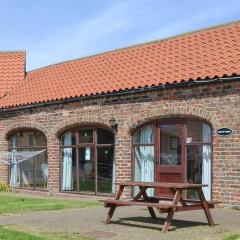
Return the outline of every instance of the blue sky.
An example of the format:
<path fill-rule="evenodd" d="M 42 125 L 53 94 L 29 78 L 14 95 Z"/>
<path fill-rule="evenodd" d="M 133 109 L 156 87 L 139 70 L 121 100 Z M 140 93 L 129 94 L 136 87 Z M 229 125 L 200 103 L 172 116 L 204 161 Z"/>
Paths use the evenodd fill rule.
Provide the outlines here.
<path fill-rule="evenodd" d="M 110 50 L 153 40 L 160 39 L 186 32 L 232 21 L 238 20 L 240 11 L 240 0 L 88 0 L 41 0 L 37 1 L 31 0 L 0 0 L 0 50 L 26 50 L 27 54 L 27 70 L 33 69 L 63 61 L 90 55 Z"/>

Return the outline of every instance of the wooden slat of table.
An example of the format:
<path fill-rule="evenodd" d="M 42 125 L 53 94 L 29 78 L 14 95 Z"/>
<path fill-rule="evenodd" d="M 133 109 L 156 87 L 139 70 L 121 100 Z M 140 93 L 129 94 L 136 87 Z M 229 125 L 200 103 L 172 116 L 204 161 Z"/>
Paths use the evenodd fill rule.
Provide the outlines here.
<path fill-rule="evenodd" d="M 130 181 L 126 182 L 119 182 L 115 183 L 116 185 L 129 186 L 147 187 L 149 188 L 153 187 L 154 188 L 169 188 L 186 189 L 190 189 L 206 187 L 209 185 L 205 184 L 196 184 L 182 183 L 178 183 L 160 182 L 133 182 Z"/>
<path fill-rule="evenodd" d="M 149 207 L 154 208 L 152 207 L 158 208 L 169 209 L 175 207 L 177 207 L 172 204 L 168 203 L 156 203 L 140 201 L 135 201 L 129 200 L 131 201 L 123 200 L 113 200 L 110 199 L 106 200 L 99 200 L 101 201 L 105 203 L 106 203 L 106 207 L 111 207 L 112 205 L 121 206 L 142 206 Z"/>

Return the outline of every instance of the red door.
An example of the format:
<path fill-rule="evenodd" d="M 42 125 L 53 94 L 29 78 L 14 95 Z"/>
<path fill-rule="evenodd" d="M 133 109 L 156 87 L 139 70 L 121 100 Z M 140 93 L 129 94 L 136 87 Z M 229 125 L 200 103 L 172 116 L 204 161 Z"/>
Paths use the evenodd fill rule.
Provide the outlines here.
<path fill-rule="evenodd" d="M 155 160 L 155 175 L 156 181 L 163 182 L 185 182 L 186 175 L 185 166 L 185 125 L 177 123 L 162 123 L 157 126 L 156 136 Z M 156 194 L 163 196 L 167 196 L 171 195 L 170 190 L 163 188 L 161 189 L 157 189 Z"/>

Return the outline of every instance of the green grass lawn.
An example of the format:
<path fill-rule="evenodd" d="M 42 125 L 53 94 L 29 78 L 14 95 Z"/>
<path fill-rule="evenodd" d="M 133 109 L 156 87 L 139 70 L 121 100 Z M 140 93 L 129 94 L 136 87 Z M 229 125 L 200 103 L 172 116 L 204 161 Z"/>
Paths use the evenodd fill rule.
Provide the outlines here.
<path fill-rule="evenodd" d="M 14 201 L 12 201 L 11 194 L 1 193 L 0 196 L 0 214 L 18 213 L 27 212 L 46 210 L 58 210 L 74 208 L 84 208 L 100 206 L 100 204 L 98 201 L 88 200 L 90 199 L 82 200 L 69 200 L 61 199 L 50 197 L 34 197 L 20 196 L 16 195 L 14 198 Z"/>
<path fill-rule="evenodd" d="M 27 233 L 20 231 L 12 229 L 6 226 L 0 226 L 0 240 L 92 240 L 92 238 L 88 238 L 77 235 L 69 235 L 53 233 L 38 234 L 32 233 Z"/>
<path fill-rule="evenodd" d="M 231 234 L 227 236 L 222 240 L 240 240 L 240 234 Z"/>
<path fill-rule="evenodd" d="M 16 194 L 13 202 L 12 199 L 11 193 L 0 193 L 0 214 L 7 214 L 22 213 L 38 211 L 45 210 L 56 210 L 84 208 L 95 207 L 100 206 L 100 202 L 87 199 L 85 200 L 75 200 L 64 199 L 49 197 L 34 197 L 20 195 Z M 50 232 L 48 233 L 44 233 L 32 231 L 28 231 L 21 229 L 16 229 L 12 226 L 0 226 L 0 240 L 88 240 L 93 239 L 80 236 L 78 233 L 74 234 L 67 233 L 67 234 L 54 233 Z"/>

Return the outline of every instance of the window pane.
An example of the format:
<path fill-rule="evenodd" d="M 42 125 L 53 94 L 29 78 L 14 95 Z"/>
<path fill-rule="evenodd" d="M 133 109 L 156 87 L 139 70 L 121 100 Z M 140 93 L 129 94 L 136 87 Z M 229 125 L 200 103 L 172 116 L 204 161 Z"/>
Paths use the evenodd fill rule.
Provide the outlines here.
<path fill-rule="evenodd" d="M 104 129 L 97 129 L 97 144 L 113 144 L 114 142 L 114 137 L 113 133 Z"/>
<path fill-rule="evenodd" d="M 76 144 L 75 133 L 70 131 L 69 131 L 65 133 L 64 133 L 61 138 L 61 145 L 65 146 L 69 146 L 74 145 Z"/>
<path fill-rule="evenodd" d="M 45 135 L 39 131 L 22 131 L 15 133 L 9 138 L 10 147 L 34 147 L 35 145 L 38 146 L 45 146 L 47 145 L 47 141 Z M 35 143 L 36 141 L 36 145 Z"/>
<path fill-rule="evenodd" d="M 211 143 L 211 130 L 210 126 L 204 123 L 199 122 L 195 121 L 188 121 L 187 124 L 187 137 L 186 142 L 189 143 L 200 142 Z"/>
<path fill-rule="evenodd" d="M 111 147 L 98 147 L 97 150 L 97 191 L 100 193 L 110 193 L 114 192 L 113 179 L 114 174 L 113 173 L 113 148 Z"/>
<path fill-rule="evenodd" d="M 17 141 L 18 139 L 17 134 L 15 134 L 11 136 L 9 140 L 10 147 L 17 147 L 18 143 L 17 145 Z"/>
<path fill-rule="evenodd" d="M 45 135 L 39 131 L 37 131 L 36 130 L 35 135 L 36 146 L 46 146 L 47 145 L 47 141 Z"/>
<path fill-rule="evenodd" d="M 75 191 L 77 190 L 76 185 L 77 187 L 76 176 L 76 149 L 74 148 L 63 148 L 62 151 L 62 185 L 61 187 L 63 191 Z"/>
<path fill-rule="evenodd" d="M 181 165 L 181 147 L 180 132 L 180 128 L 176 125 L 172 124 L 170 125 L 161 125 L 160 136 L 160 165 Z"/>
<path fill-rule="evenodd" d="M 153 125 L 148 125 L 146 126 L 145 126 L 139 129 L 135 134 L 133 139 L 134 143 L 143 144 L 153 144 Z"/>
<path fill-rule="evenodd" d="M 32 132 L 19 132 L 17 135 L 17 147 L 32 147 L 33 145 L 34 133 Z"/>
<path fill-rule="evenodd" d="M 36 184 L 36 188 L 46 189 L 47 188 L 48 174 L 48 166 L 47 157 L 47 153 L 46 151 L 40 154 L 35 157 L 36 171 L 36 179 L 35 177 Z"/>
<path fill-rule="evenodd" d="M 210 200 L 211 197 L 210 192 L 211 194 L 210 188 L 211 190 L 211 146 L 207 145 L 191 145 L 187 146 L 187 179 L 189 183 L 206 184 L 208 184 L 208 187 L 203 187 L 204 194 L 207 200 Z M 197 199 L 199 194 L 195 193 L 197 192 L 192 190 L 188 190 L 187 193 L 188 198 Z"/>
<path fill-rule="evenodd" d="M 80 192 L 93 192 L 95 191 L 94 170 L 94 153 L 93 148 L 87 147 L 85 148 L 80 148 L 78 149 L 79 159 L 79 180 Z"/>
<path fill-rule="evenodd" d="M 79 130 L 79 143 L 93 143 L 93 130 L 91 129 L 87 129 L 83 130 Z"/>
<path fill-rule="evenodd" d="M 20 172 L 21 180 L 21 187 L 26 188 L 34 188 L 34 158 L 29 158 L 29 159 L 22 162 L 21 161 L 20 168 L 21 174 Z M 23 150 L 26 151 L 30 151 L 28 150 Z"/>

